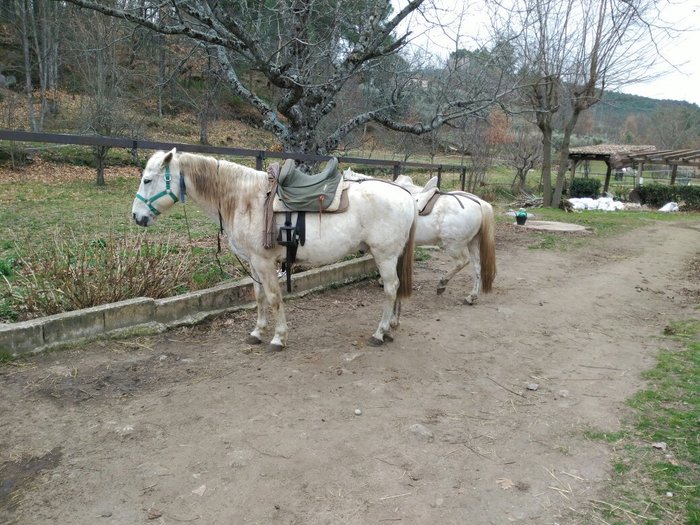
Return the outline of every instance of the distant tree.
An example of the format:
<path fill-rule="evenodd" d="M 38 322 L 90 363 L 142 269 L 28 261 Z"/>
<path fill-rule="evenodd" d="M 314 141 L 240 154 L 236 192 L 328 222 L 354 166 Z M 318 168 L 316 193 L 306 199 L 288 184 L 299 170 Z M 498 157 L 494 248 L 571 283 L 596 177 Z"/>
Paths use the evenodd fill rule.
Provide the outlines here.
<path fill-rule="evenodd" d="M 33 131 L 39 131 L 43 128 L 45 117 L 58 111 L 56 93 L 58 85 L 59 57 L 59 28 L 62 20 L 57 14 L 60 6 L 49 0 L 12 0 L 7 2 L 0 8 L 3 12 L 3 17 L 7 16 L 10 9 L 14 10 L 15 24 L 9 24 L 8 28 L 15 31 L 21 44 L 23 56 L 24 83 L 27 105 L 29 124 Z M 35 109 L 36 100 L 35 91 L 38 95 L 38 115 Z M 39 83 L 35 89 L 35 78 Z"/>
<path fill-rule="evenodd" d="M 393 59 L 409 43 L 410 31 L 400 32 L 398 28 L 412 14 L 424 14 L 430 5 L 428 0 L 403 0 L 396 9 L 390 0 L 363 0 L 356 2 L 342 2 L 335 0 L 264 2 L 241 2 L 230 0 L 181 0 L 172 4 L 145 0 L 100 1 L 96 0 L 54 0 L 63 6 L 67 2 L 136 24 L 164 35 L 180 35 L 214 47 L 222 75 L 232 92 L 256 108 L 262 117 L 265 127 L 275 134 L 286 150 L 325 154 L 335 150 L 346 137 L 371 121 L 391 130 L 418 135 L 427 134 L 447 123 L 478 111 L 495 100 L 499 94 L 493 91 L 478 100 L 464 98 L 464 90 L 425 96 L 427 84 L 404 62 Z M 338 108 L 338 101 L 343 90 L 360 84 L 352 81 L 359 78 L 381 78 L 370 104 L 339 119 L 335 115 L 346 108 Z M 429 119 L 414 121 L 404 119 L 403 114 L 417 100 L 433 104 Z M 258 94 L 241 70 L 254 71 L 264 76 L 269 86 L 269 94 Z"/>
<path fill-rule="evenodd" d="M 537 134 L 537 129 L 525 122 L 515 126 L 511 133 L 513 140 L 511 146 L 507 148 L 508 153 L 505 157 L 505 162 L 515 170 L 515 175 L 511 187 L 515 191 L 522 193 L 527 191 L 527 176 L 530 171 L 538 167 L 542 159 L 542 145 L 541 136 Z"/>
<path fill-rule="evenodd" d="M 655 23 L 660 15 L 654 0 L 634 0 L 623 2 L 607 0 L 515 0 L 506 11 L 500 3 L 495 28 L 501 38 L 507 38 L 515 48 L 522 80 L 524 100 L 532 113 L 542 135 L 543 149 L 542 179 L 544 205 L 558 207 L 568 167 L 569 144 L 580 115 L 599 101 L 605 90 L 648 77 L 649 68 L 660 58 L 655 43 Z M 559 152 L 556 185 L 552 186 L 552 136 L 555 125 L 554 117 L 560 110 L 563 114 L 563 137 Z"/>
<path fill-rule="evenodd" d="M 122 21 L 101 16 L 96 13 L 87 13 L 85 17 L 74 17 L 72 32 L 66 43 L 66 52 L 70 56 L 75 73 L 79 77 L 83 90 L 81 98 L 81 113 L 80 117 L 84 132 L 104 136 L 117 136 L 125 134 L 136 136 L 139 119 L 129 112 L 129 101 L 124 88 L 125 78 L 124 69 L 119 60 L 120 53 L 118 43 L 127 43 L 125 27 Z M 94 146 L 94 155 L 97 172 L 96 185 L 105 185 L 104 171 L 106 158 L 110 148 L 103 146 Z"/>

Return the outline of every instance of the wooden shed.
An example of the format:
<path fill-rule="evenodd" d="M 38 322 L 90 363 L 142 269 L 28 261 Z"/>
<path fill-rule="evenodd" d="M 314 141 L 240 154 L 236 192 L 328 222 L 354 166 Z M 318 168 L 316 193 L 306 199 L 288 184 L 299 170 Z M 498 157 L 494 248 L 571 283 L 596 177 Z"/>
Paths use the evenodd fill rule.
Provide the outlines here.
<path fill-rule="evenodd" d="M 645 165 L 665 165 L 671 167 L 671 177 L 670 184 L 674 185 L 678 166 L 688 166 L 700 168 L 700 149 L 657 150 L 655 146 L 643 145 L 600 144 L 600 145 L 582 147 L 570 149 L 569 158 L 571 165 L 571 178 L 575 176 L 576 167 L 580 162 L 588 160 L 596 160 L 605 162 L 607 167 L 603 192 L 608 191 L 612 169 L 618 169 L 637 166 L 638 168 L 635 178 L 635 187 L 639 186 L 639 181 L 642 176 Z"/>

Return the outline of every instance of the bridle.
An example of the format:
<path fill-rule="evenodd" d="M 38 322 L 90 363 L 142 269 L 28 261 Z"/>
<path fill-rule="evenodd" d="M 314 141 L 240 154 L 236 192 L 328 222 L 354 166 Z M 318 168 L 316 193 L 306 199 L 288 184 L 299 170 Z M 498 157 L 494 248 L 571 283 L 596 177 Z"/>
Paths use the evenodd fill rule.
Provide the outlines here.
<path fill-rule="evenodd" d="M 185 199 L 185 183 L 184 176 L 180 175 L 180 198 L 171 191 L 171 184 L 172 178 L 169 165 L 165 167 L 164 179 L 165 181 L 165 189 L 150 198 L 146 198 L 137 192 L 135 197 L 143 202 L 156 217 L 162 213 L 155 206 L 157 201 L 164 197 L 168 197 L 172 199 L 174 204 L 175 203 L 181 200 L 184 205 Z"/>

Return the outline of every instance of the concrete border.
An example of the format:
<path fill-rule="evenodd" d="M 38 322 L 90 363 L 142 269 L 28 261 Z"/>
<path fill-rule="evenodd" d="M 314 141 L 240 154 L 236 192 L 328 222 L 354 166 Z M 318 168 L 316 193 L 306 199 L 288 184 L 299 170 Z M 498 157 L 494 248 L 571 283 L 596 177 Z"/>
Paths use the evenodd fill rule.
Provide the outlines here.
<path fill-rule="evenodd" d="M 121 337 L 138 334 L 161 332 L 173 327 L 194 324 L 226 312 L 255 307 L 253 283 L 250 277 L 239 281 L 222 284 L 212 288 L 163 299 L 139 298 L 59 314 L 23 322 L 0 325 L 0 350 L 16 357 L 24 354 L 37 353 L 102 338 Z M 372 277 L 378 274 L 374 260 L 370 255 L 292 275 L 292 293 L 287 295 L 285 284 L 281 283 L 285 296 L 298 296 L 334 285 L 342 285 Z"/>

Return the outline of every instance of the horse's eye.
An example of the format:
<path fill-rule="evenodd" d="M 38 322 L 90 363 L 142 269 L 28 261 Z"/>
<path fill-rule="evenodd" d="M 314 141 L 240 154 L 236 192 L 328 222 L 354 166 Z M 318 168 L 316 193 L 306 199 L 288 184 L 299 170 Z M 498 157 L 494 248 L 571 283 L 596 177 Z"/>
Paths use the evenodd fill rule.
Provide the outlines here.
<path fill-rule="evenodd" d="M 149 179 L 149 180 L 144 179 L 143 182 L 146 186 L 146 184 L 149 184 L 153 181 Z"/>

